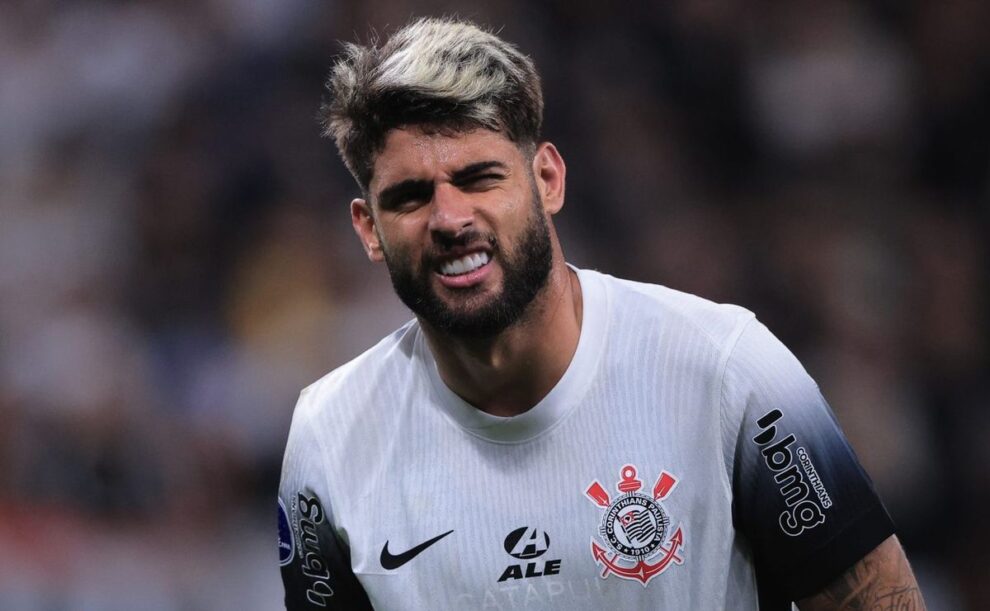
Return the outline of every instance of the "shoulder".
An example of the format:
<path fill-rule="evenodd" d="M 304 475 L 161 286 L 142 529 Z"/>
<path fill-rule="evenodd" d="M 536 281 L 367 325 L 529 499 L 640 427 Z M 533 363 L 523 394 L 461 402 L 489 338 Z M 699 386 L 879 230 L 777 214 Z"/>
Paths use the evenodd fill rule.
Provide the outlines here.
<path fill-rule="evenodd" d="M 738 305 L 717 303 L 698 296 L 673 289 L 665 286 L 618 278 L 597 272 L 582 270 L 579 275 L 583 283 L 586 279 L 592 290 L 602 290 L 607 296 L 610 324 L 631 328 L 633 332 L 647 334 L 657 332 L 693 340 L 721 353 L 729 349 L 743 330 L 755 317 L 752 312 Z"/>
<path fill-rule="evenodd" d="M 302 390 L 293 418 L 311 421 L 330 418 L 337 420 L 356 417 L 373 403 L 375 396 L 395 388 L 401 388 L 416 359 L 415 346 L 419 333 L 419 325 L 415 320 L 411 320 L 357 357 L 331 371 Z"/>
<path fill-rule="evenodd" d="M 416 350 L 419 327 L 415 321 L 411 321 L 356 358 L 334 370 L 302 390 L 293 414 L 283 460 L 283 485 L 298 487 L 340 478 L 338 471 L 353 459 L 354 464 L 373 464 L 389 437 L 395 434 L 397 423 L 396 415 L 409 393 L 421 392 L 422 383 L 414 384 L 413 379 L 421 370 Z"/>

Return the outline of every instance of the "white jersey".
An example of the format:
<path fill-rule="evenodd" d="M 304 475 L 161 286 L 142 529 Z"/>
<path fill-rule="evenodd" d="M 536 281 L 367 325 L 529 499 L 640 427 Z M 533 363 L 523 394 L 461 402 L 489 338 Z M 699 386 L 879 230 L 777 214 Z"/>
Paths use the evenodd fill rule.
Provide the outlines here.
<path fill-rule="evenodd" d="M 288 609 L 356 608 L 397 609 L 724 609 L 789 608 L 789 601 L 817 591 L 894 532 L 888 518 L 815 385 L 795 358 L 746 309 L 713 303 L 662 287 L 619 280 L 596 272 L 578 270 L 584 304 L 581 336 L 571 364 L 551 392 L 529 411 L 512 418 L 493 417 L 470 406 L 444 384 L 420 326 L 413 320 L 364 354 L 303 390 L 293 418 L 279 490 L 279 549 Z"/>

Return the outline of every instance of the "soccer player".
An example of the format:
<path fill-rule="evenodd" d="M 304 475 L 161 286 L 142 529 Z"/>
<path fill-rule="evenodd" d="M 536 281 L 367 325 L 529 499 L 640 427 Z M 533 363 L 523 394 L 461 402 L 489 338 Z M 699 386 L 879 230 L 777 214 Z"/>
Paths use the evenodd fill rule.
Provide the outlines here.
<path fill-rule="evenodd" d="M 480 608 L 641 609 L 790 609 L 884 608 L 923 609 L 922 598 L 885 510 L 814 383 L 791 353 L 750 312 L 654 285 L 636 283 L 567 265 L 552 219 L 564 204 L 566 170 L 558 149 L 540 138 L 543 105 L 540 82 L 532 62 L 512 45 L 466 22 L 429 19 L 413 22 L 379 45 L 349 47 L 331 71 L 322 118 L 363 195 L 350 205 L 352 224 L 369 259 L 385 263 L 398 297 L 415 313 L 415 319 L 302 392 L 293 417 L 279 491 L 279 551 L 288 609 L 471 609 Z"/>

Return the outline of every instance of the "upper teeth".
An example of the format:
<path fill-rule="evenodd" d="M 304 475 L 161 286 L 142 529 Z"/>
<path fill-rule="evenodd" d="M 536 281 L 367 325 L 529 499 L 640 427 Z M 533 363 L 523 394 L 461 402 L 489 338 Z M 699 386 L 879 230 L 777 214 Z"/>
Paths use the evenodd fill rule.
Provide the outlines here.
<path fill-rule="evenodd" d="M 473 271 L 488 263 L 489 258 L 488 253 L 480 252 L 467 255 L 452 261 L 445 263 L 441 266 L 441 273 L 445 275 L 459 275 Z"/>

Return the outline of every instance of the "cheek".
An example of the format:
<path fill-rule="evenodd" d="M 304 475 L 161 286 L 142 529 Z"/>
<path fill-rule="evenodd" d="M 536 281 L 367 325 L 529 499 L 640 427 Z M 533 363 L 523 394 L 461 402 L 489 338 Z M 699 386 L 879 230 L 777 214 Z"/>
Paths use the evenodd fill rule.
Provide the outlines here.
<path fill-rule="evenodd" d="M 504 203 L 501 224 L 503 230 L 514 236 L 518 236 L 525 232 L 533 223 L 539 222 L 537 215 L 542 215 L 542 209 L 537 201 L 533 200 L 534 194 L 527 192 L 516 195 Z"/>
<path fill-rule="evenodd" d="M 419 259 L 419 254 L 422 250 L 423 233 L 422 229 L 418 228 L 418 224 L 410 219 L 405 219 L 377 227 L 378 236 L 383 248 L 389 257 L 399 261 L 399 257 L 403 262 L 416 264 Z"/>

